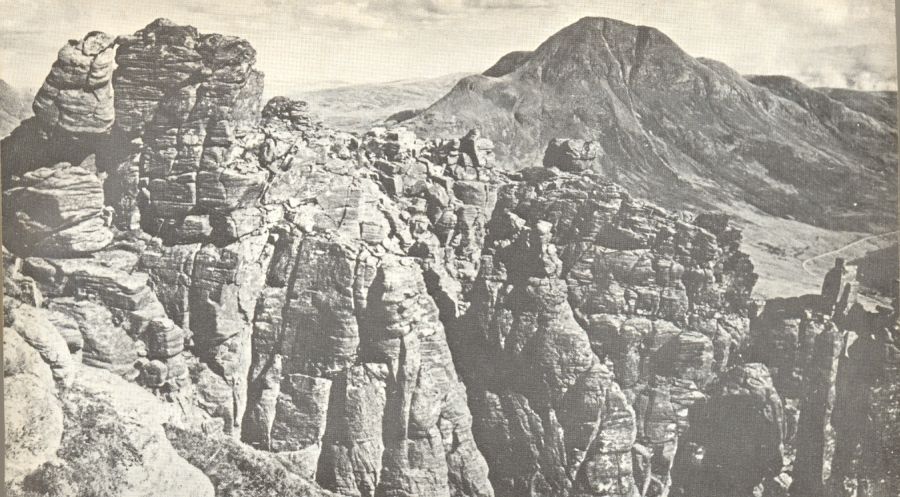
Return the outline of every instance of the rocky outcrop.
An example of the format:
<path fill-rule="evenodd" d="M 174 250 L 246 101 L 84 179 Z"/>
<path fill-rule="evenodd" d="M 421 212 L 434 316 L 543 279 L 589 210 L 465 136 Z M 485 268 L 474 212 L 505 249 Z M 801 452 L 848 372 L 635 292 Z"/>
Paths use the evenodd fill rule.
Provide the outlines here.
<path fill-rule="evenodd" d="M 353 167 L 351 149 L 339 146 L 343 137 L 322 137 L 322 131 L 303 127 L 304 116 L 278 109 L 297 109 L 281 99 L 266 105 L 268 144 L 262 149 L 278 172 L 262 201 L 265 206 L 279 205 L 289 222 L 273 225 L 265 249 L 264 286 L 255 302 L 248 407 L 243 419 L 242 438 L 252 445 L 277 452 L 288 464 L 318 481 L 323 487 L 350 495 L 492 495 L 486 465 L 473 440 L 465 389 L 456 376 L 437 306 L 428 293 L 420 263 L 404 254 L 413 244 L 411 212 L 394 207 L 412 205 L 419 191 L 429 191 L 424 169 L 418 173 L 420 185 L 413 191 L 401 183 L 399 171 L 410 171 L 414 181 L 420 142 L 399 130 L 375 132 L 367 137 L 358 160 L 374 166 L 376 180 Z M 430 222 L 421 226 L 419 237 L 434 238 Z M 449 204 L 453 192 L 432 187 Z"/>
<path fill-rule="evenodd" d="M 7 137 L 3 139 L 0 154 L 3 181 L 7 184 L 12 178 L 42 167 L 48 167 L 61 162 L 79 164 L 87 157 L 104 149 L 115 117 L 112 78 L 114 70 L 115 41 L 102 31 L 89 32 L 82 40 L 71 40 L 61 48 L 51 70 L 34 99 L 32 106 L 35 116 L 26 120 Z"/>
<path fill-rule="evenodd" d="M 835 434 L 835 444 L 828 487 L 833 496 L 863 495 L 870 496 L 892 495 L 900 489 L 900 476 L 894 463 L 900 436 L 900 396 L 898 390 L 900 383 L 900 348 L 897 344 L 900 337 L 897 326 L 898 310 L 896 304 L 893 310 L 882 308 L 875 312 L 859 312 L 854 320 L 846 326 L 858 337 L 847 348 L 837 371 L 835 404 L 831 419 Z"/>
<path fill-rule="evenodd" d="M 749 299 L 756 277 L 738 231 L 724 214 L 673 212 L 636 199 L 614 182 L 617 151 L 598 141 L 552 140 L 539 167 L 504 173 L 494 157 L 494 143 L 475 130 L 427 142 L 405 127 L 377 128 L 360 136 L 330 130 L 310 115 L 305 103 L 278 96 L 262 107 L 262 75 L 254 68 L 255 52 L 245 40 L 200 32 L 162 19 L 116 41 L 96 32 L 64 49 L 35 105 L 37 115 L 4 143 L 4 250 L 5 376 L 22 403 L 20 415 L 36 417 L 34 433 L 19 421 L 8 438 L 15 484 L 53 496 L 81 491 L 98 494 L 224 492 L 259 484 L 261 488 L 357 496 L 667 496 L 818 495 L 855 489 L 873 497 L 893 490 L 895 474 L 880 465 L 895 443 L 895 311 L 872 314 L 854 303 L 853 269 L 839 264 L 827 277 L 821 295 L 768 301 L 760 314 Z M 101 489 L 77 476 L 90 459 L 73 450 L 93 432 L 102 433 L 102 450 L 122 456 L 97 465 Z M 510 58 L 497 71 L 512 75 L 536 61 L 539 52 Z M 159 428 L 165 422 L 178 450 L 210 478 L 178 460 Z M 241 476 L 257 471 L 285 477 L 281 487 Z M 82 97 L 107 86 L 110 94 L 90 112 Z M 644 29 L 637 53 L 662 36 Z M 115 122 L 103 117 L 115 91 Z M 104 73 L 113 51 L 119 70 Z M 620 38 L 629 30 L 604 22 Z M 47 462 L 55 452 L 65 463 Z M 213 441 L 222 441 L 223 460 Z"/>
<path fill-rule="evenodd" d="M 465 376 L 476 422 L 475 433 L 491 469 L 491 478 L 498 495 L 548 494 L 559 495 L 601 495 L 630 496 L 635 492 L 631 455 L 635 434 L 634 412 L 609 370 L 592 351 L 587 332 L 577 323 L 567 297 L 567 286 L 562 277 L 564 267 L 553 242 L 553 224 L 542 219 L 525 220 L 499 204 L 489 224 L 490 237 L 482 257 L 482 267 L 469 298 L 473 303 L 451 332 L 457 361 Z"/>
<path fill-rule="evenodd" d="M 767 368 L 758 362 L 733 367 L 724 373 L 709 390 L 709 401 L 694 406 L 688 440 L 679 451 L 674 485 L 686 495 L 702 496 L 750 495 L 762 481 L 775 478 L 781 473 L 784 461 L 784 420 L 782 400 L 775 389 Z"/>
<path fill-rule="evenodd" d="M 8 246 L 16 252 L 33 255 L 61 257 L 82 255 L 100 250 L 112 242 L 113 234 L 109 228 L 111 213 L 105 208 L 102 184 L 93 168 L 92 157 L 80 165 L 61 163 L 51 167 L 43 167 L 27 173 L 21 177 L 6 184 L 3 192 L 4 234 Z"/>
<path fill-rule="evenodd" d="M 103 163 L 106 179 L 102 192 L 115 214 L 113 227 L 132 231 L 117 236 L 116 243 L 84 260 L 28 257 L 22 271 L 38 285 L 69 349 L 86 363 L 114 371 L 164 397 L 200 410 L 198 422 L 205 429 L 230 433 L 275 454 L 295 473 L 333 489 L 360 495 L 492 495 L 486 465 L 474 442 L 464 386 L 458 381 L 435 302 L 430 298 L 419 260 L 450 282 L 458 273 L 473 278 L 489 190 L 479 182 L 455 187 L 447 171 L 424 169 L 419 159 L 425 144 L 401 128 L 372 133 L 364 141 L 322 128 L 309 117 L 303 104 L 279 97 L 260 110 L 261 75 L 253 69 L 255 53 L 244 40 L 212 35 L 160 19 L 132 36 L 117 38 L 116 120 Z M 470 139 L 479 162 L 459 167 L 485 169 L 489 144 Z M 421 260 L 406 254 L 420 240 Z M 449 259 L 460 263 L 444 270 Z M 415 182 L 404 186 L 404 174 Z"/>
<path fill-rule="evenodd" d="M 868 455 L 888 452 L 898 409 L 888 386 L 893 374 L 891 361 L 896 325 L 896 310 L 881 308 L 874 312 L 865 310 L 856 300 L 855 267 L 836 259 L 834 268 L 826 275 L 820 294 L 767 301 L 761 315 L 751 324 L 751 345 L 745 354 L 747 359 L 764 362 L 772 369 L 774 384 L 786 403 L 786 419 L 785 442 L 794 454 L 790 485 L 790 496 L 839 495 L 889 495 L 897 485 L 893 472 Z M 881 423 L 877 428 L 872 423 L 877 417 Z M 793 410 L 796 421 L 787 416 Z"/>
<path fill-rule="evenodd" d="M 511 331 L 528 323 L 543 323 L 542 313 L 572 317 L 560 318 L 590 349 L 580 351 L 569 339 L 552 347 L 569 364 L 568 354 L 597 360 L 636 411 L 635 436 L 646 453 L 646 462 L 638 458 L 644 478 L 637 489 L 641 495 L 664 494 L 670 486 L 670 471 L 680 435 L 689 427 L 688 408 L 705 397 L 704 388 L 733 363 L 732 353 L 745 347 L 749 322 L 747 300 L 755 278 L 748 257 L 739 250 L 740 232 L 729 225 L 727 217 L 708 215 L 685 217 L 632 199 L 623 189 L 590 173 L 577 176 L 552 169 L 524 169 L 520 181 L 501 187 L 488 230 L 482 273 L 468 296 L 471 312 L 488 313 L 480 317 L 468 316 L 451 328 L 450 338 L 470 390 L 485 387 L 484 370 L 491 371 L 490 379 L 508 366 L 489 354 L 482 362 L 469 363 L 465 357 L 483 357 L 490 347 L 535 353 L 530 331 L 519 341 Z M 509 379 L 495 380 L 498 385 L 515 384 L 524 373 L 517 370 Z M 532 291 L 526 283 L 538 277 L 552 279 Z M 492 305 L 513 307 L 493 317 Z M 542 359 L 529 357 L 523 364 L 539 363 Z M 522 490 L 507 483 L 510 494 Z M 535 387 L 522 385 L 521 390 L 531 392 Z M 476 411 L 476 427 L 483 416 Z M 485 337 L 472 332 L 483 328 Z M 573 388 L 559 385 L 560 392 Z M 516 463 L 514 471 L 525 471 Z M 490 437 L 482 445 L 495 442 Z"/>
<path fill-rule="evenodd" d="M 50 73 L 35 97 L 33 108 L 36 118 L 47 128 L 58 128 L 70 133 L 103 133 L 111 129 L 115 116 L 112 79 L 113 75 L 115 51 L 113 38 L 102 32 L 95 31 L 87 34 L 82 40 L 72 40 L 61 49 Z"/>
<path fill-rule="evenodd" d="M 825 487 L 832 464 L 830 446 L 833 435 L 832 416 L 835 399 L 835 381 L 843 345 L 843 335 L 831 320 L 806 318 L 801 322 L 801 361 L 803 384 L 799 405 L 799 417 L 795 442 L 796 454 L 793 469 L 793 481 L 791 487 L 791 495 L 796 497 L 825 495 Z"/>
<path fill-rule="evenodd" d="M 86 334 L 79 340 L 73 340 L 73 331 L 62 328 L 78 317 L 99 320 L 81 325 L 114 328 L 107 308 L 84 301 L 45 299 L 36 282 L 20 272 L 23 265 L 4 254 L 4 285 L 6 289 L 23 288 L 29 281 L 37 304 L 50 303 L 49 309 L 21 299 L 22 293 L 8 292 L 4 300 L 4 374 L 6 409 L 5 483 L 7 492 L 58 496 L 78 494 L 109 495 L 147 495 L 160 492 L 170 495 L 212 495 L 212 488 L 202 473 L 178 458 L 162 432 L 162 423 L 171 419 L 188 419 L 183 405 L 180 411 L 172 404 L 165 403 L 135 384 L 101 369 L 83 366 L 78 359 L 90 353 L 93 345 L 106 346 L 119 344 Z M 82 315 L 59 312 L 64 302 L 81 306 Z M 88 471 L 95 477 L 84 478 Z"/>
<path fill-rule="evenodd" d="M 575 173 L 592 168 L 598 172 L 602 172 L 599 159 L 603 152 L 601 146 L 595 142 L 575 139 L 552 139 L 544 152 L 543 163 L 544 167 L 555 168 L 563 171 Z"/>
<path fill-rule="evenodd" d="M 113 39 L 103 32 L 90 32 L 81 40 L 72 40 L 61 49 L 50 73 L 34 99 L 33 108 L 36 116 L 27 120 L 3 140 L 0 156 L 3 184 L 4 237 L 13 250 L 30 255 L 72 256 L 100 250 L 112 240 L 112 234 L 108 229 L 112 213 L 104 210 L 104 189 L 100 178 L 104 169 L 110 130 L 114 121 L 113 71 L 115 50 Z"/>
<path fill-rule="evenodd" d="M 234 219 L 230 214 L 259 197 L 266 175 L 255 162 L 238 160 L 241 150 L 235 149 L 237 129 L 257 123 L 259 118 L 263 74 L 253 68 L 256 52 L 245 40 L 221 35 L 200 35 L 194 27 L 177 25 L 161 18 L 133 35 L 119 38 L 116 56 L 117 69 L 113 83 L 116 89 L 116 130 L 127 139 L 140 137 L 140 147 L 120 151 L 121 162 L 111 173 L 112 181 L 127 184 L 139 183 L 138 200 L 124 196 L 119 203 L 132 208 L 141 202 L 142 225 L 145 230 L 172 242 L 187 237 L 206 238 L 213 226 L 219 227 L 223 238 L 232 234 Z M 140 151 L 139 177 L 135 180 L 131 155 Z M 123 212 L 118 215 L 122 223 L 130 223 L 134 212 Z"/>

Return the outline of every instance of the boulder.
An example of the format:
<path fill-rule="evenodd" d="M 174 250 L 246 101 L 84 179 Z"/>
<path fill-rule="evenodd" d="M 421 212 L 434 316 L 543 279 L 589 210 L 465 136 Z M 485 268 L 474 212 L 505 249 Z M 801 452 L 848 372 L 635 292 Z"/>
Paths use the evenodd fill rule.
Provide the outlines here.
<path fill-rule="evenodd" d="M 115 115 L 112 80 L 115 53 L 114 38 L 102 32 L 93 31 L 80 40 L 71 40 L 61 49 L 50 73 L 35 97 L 33 108 L 36 116 L 44 126 L 50 129 L 58 128 L 71 133 L 104 133 L 112 127 Z"/>
<path fill-rule="evenodd" d="M 262 89 L 262 74 L 253 68 L 256 52 L 245 40 L 221 35 L 202 35 L 192 26 L 179 26 L 165 19 L 158 19 L 133 35 L 119 37 L 116 61 L 118 67 L 114 78 L 117 132 L 126 137 L 140 137 L 140 180 L 148 185 L 143 190 L 142 226 L 153 233 L 159 233 L 162 226 L 182 223 L 186 215 L 227 212 L 256 199 L 261 192 L 260 175 L 265 176 L 255 163 L 233 163 L 242 132 L 258 122 Z M 130 183 L 127 167 L 116 167 L 110 180 L 120 185 Z M 138 192 L 132 192 L 116 203 L 130 206 L 138 200 L 130 198 Z M 131 162 L 130 156 L 123 154 L 123 165 Z M 130 218 L 131 212 L 120 212 L 119 217 Z M 167 236 L 168 240 L 176 243 L 185 241 Z M 187 237 L 189 242 L 195 241 L 195 237 Z"/>
<path fill-rule="evenodd" d="M 602 172 L 600 168 L 600 160 L 603 154 L 600 144 L 596 142 L 577 139 L 565 139 L 557 138 L 550 141 L 544 153 L 543 162 L 544 167 L 551 168 L 556 168 L 560 170 L 575 173 L 587 170 L 593 170 L 597 172 Z"/>
<path fill-rule="evenodd" d="M 112 241 L 113 233 L 109 228 L 110 218 L 104 206 L 104 195 L 101 181 L 92 170 L 92 160 L 78 165 L 61 163 L 51 167 L 43 167 L 27 173 L 18 180 L 6 185 L 3 193 L 4 235 L 7 245 L 14 251 L 25 256 L 37 255 L 61 257 L 87 254 L 102 249 Z"/>
<path fill-rule="evenodd" d="M 75 329 L 82 343 L 82 362 L 88 365 L 105 369 L 124 375 L 133 374 L 139 348 L 133 339 L 129 337 L 121 327 L 115 325 L 112 315 L 106 307 L 89 301 L 77 301 L 71 298 L 53 299 L 49 307 L 53 312 L 49 318 L 61 329 Z"/>
<path fill-rule="evenodd" d="M 38 352 L 13 330 L 5 329 L 3 338 L 5 418 L 5 481 L 7 485 L 18 483 L 27 475 L 55 457 L 60 445 L 64 429 L 62 408 L 58 399 L 49 366 L 45 364 Z"/>
<path fill-rule="evenodd" d="M 10 332 L 16 332 L 23 338 L 25 342 L 38 352 L 46 364 L 50 367 L 54 379 L 63 385 L 67 385 L 71 383 L 75 365 L 64 337 L 57 330 L 50 319 L 49 314 L 46 310 L 25 305 L 12 308 L 13 320 Z"/>

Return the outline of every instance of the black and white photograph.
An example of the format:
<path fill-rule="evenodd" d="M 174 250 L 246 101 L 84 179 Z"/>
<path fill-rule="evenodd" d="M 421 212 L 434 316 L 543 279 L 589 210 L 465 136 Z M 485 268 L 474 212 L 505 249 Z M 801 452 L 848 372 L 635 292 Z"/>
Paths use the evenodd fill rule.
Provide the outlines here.
<path fill-rule="evenodd" d="M 0 0 L 0 188 L 2 196 L 4 495 L 22 497 L 900 497 L 900 288 L 896 8 L 894 0 Z"/>

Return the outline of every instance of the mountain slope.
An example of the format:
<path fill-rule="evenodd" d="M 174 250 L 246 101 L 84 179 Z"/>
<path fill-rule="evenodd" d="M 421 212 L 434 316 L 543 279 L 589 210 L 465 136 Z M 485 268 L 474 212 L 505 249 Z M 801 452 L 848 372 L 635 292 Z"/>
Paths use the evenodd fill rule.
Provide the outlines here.
<path fill-rule="evenodd" d="M 816 88 L 831 98 L 839 101 L 851 109 L 867 114 L 892 126 L 896 127 L 897 119 L 897 91 L 861 91 L 839 88 Z"/>
<path fill-rule="evenodd" d="M 298 93 L 295 97 L 307 101 L 311 109 L 318 114 L 325 124 L 341 129 L 364 132 L 398 112 L 407 111 L 411 114 L 427 107 L 451 89 L 455 83 L 468 73 L 455 73 L 434 78 L 405 80 L 382 83 L 342 86 Z"/>
<path fill-rule="evenodd" d="M 22 120 L 26 119 L 32 115 L 31 104 L 31 97 L 20 91 L 14 88 L 4 81 L 0 79 L 0 137 L 4 137 L 10 134 L 11 131 L 17 127 Z"/>
<path fill-rule="evenodd" d="M 793 81 L 794 94 L 752 83 L 720 62 L 691 57 L 659 30 L 603 18 L 584 18 L 549 38 L 534 51 L 507 55 L 485 73 L 462 79 L 446 96 L 406 123 L 426 135 L 457 133 L 476 126 L 497 145 L 495 151 L 512 169 L 537 164 L 547 143 L 555 137 L 592 138 L 603 148 L 595 166 L 611 178 L 664 203 L 704 208 L 746 203 L 769 214 L 796 219 L 831 229 L 880 230 L 895 224 L 896 126 Z M 792 97 L 812 93 L 822 102 L 802 101 Z"/>

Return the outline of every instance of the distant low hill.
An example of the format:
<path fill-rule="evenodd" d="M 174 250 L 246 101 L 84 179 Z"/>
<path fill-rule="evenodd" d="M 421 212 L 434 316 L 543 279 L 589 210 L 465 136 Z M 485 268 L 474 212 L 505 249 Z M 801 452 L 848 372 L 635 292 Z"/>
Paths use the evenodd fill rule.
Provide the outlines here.
<path fill-rule="evenodd" d="M 19 90 L 14 88 L 4 81 L 0 79 L 0 137 L 5 137 L 14 129 L 19 125 L 22 120 L 26 119 L 32 115 L 31 102 L 32 104 L 32 96 L 25 91 Z"/>
<path fill-rule="evenodd" d="M 404 117 L 410 117 L 428 106 L 445 94 L 462 78 L 469 75 L 468 73 L 456 73 L 435 78 L 403 80 L 383 83 L 352 85 L 302 92 L 291 96 L 307 101 L 311 109 L 328 125 L 342 130 L 363 132 L 397 114 Z"/>

